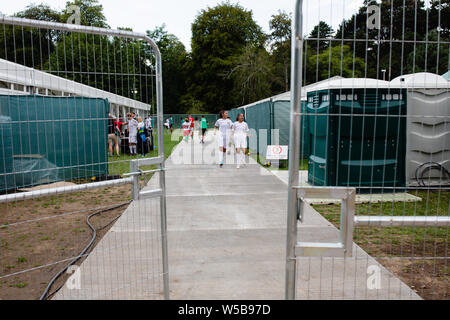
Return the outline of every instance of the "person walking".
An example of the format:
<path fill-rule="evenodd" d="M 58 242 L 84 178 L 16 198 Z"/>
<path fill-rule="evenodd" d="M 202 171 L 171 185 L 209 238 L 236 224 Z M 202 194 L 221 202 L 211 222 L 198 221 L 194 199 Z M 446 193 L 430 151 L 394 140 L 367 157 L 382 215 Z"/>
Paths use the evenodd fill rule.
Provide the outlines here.
<path fill-rule="evenodd" d="M 137 120 L 133 118 L 131 113 L 127 115 L 128 117 L 128 123 L 129 143 L 130 155 L 132 156 L 136 156 L 137 154 L 137 140 L 138 128 L 138 124 Z"/>
<path fill-rule="evenodd" d="M 201 143 L 204 144 L 205 142 L 205 137 L 207 130 L 208 124 L 206 119 L 204 115 L 202 115 L 200 123 L 201 131 Z"/>
<path fill-rule="evenodd" d="M 192 115 L 189 115 L 190 131 L 190 136 L 192 141 L 194 140 L 194 136 L 195 122 L 194 117 L 193 119 Z"/>
<path fill-rule="evenodd" d="M 174 133 L 173 132 L 174 120 L 172 114 L 169 118 L 169 126 L 170 134 Z"/>
<path fill-rule="evenodd" d="M 145 126 L 147 130 L 149 130 L 153 128 L 152 117 L 150 116 L 146 118 L 145 121 Z"/>
<path fill-rule="evenodd" d="M 137 137 L 139 148 L 139 152 L 140 150 L 141 157 L 145 157 L 148 152 L 147 136 L 146 127 L 144 122 L 141 117 L 137 117 L 138 125 L 138 130 Z"/>
<path fill-rule="evenodd" d="M 247 138 L 249 135 L 249 129 L 248 125 L 245 121 L 244 114 L 239 114 L 233 126 L 232 131 L 232 137 L 236 150 L 236 157 L 237 169 L 240 169 L 241 166 L 245 166 L 245 156 L 247 152 Z"/>
<path fill-rule="evenodd" d="M 185 142 L 189 142 L 189 138 L 191 129 L 189 118 L 185 118 L 184 123 L 183 121 L 182 126 L 184 134 L 184 138 Z"/>
<path fill-rule="evenodd" d="M 195 132 L 198 134 L 199 138 L 201 134 L 200 127 L 200 123 L 198 117 L 196 117 L 195 120 Z"/>
<path fill-rule="evenodd" d="M 110 114 L 109 113 L 108 122 L 108 138 L 109 156 L 113 158 L 113 149 L 115 149 L 117 157 L 120 157 L 119 140 L 119 135 L 117 134 L 117 130 L 116 125 L 117 127 L 117 122 L 115 118 Z"/>
<path fill-rule="evenodd" d="M 227 151 L 231 146 L 230 137 L 231 139 L 231 131 L 233 127 L 233 123 L 228 117 L 228 111 L 221 111 L 219 114 L 220 118 L 217 121 L 215 125 L 214 134 L 216 136 L 218 130 L 219 160 L 219 164 L 222 169 L 224 162 L 224 156 Z"/>

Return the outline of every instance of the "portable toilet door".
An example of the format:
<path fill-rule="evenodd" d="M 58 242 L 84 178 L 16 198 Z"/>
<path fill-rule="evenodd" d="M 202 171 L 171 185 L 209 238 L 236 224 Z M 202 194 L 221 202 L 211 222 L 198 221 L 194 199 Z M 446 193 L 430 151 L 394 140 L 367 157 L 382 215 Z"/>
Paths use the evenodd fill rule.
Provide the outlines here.
<path fill-rule="evenodd" d="M 360 88 L 356 89 L 332 90 L 332 113 L 340 114 L 335 121 L 337 142 L 336 169 L 336 180 L 333 185 L 354 187 L 359 188 L 361 192 L 389 192 L 396 188 L 401 189 L 405 187 L 405 175 L 404 170 L 405 166 L 406 118 L 406 93 L 399 89 L 375 88 Z"/>
<path fill-rule="evenodd" d="M 308 183 L 314 186 L 330 186 L 334 180 L 334 174 L 335 160 L 334 155 L 336 151 L 334 117 L 327 117 L 330 112 L 329 94 L 328 90 L 308 93 L 306 108 L 306 117 L 308 132 L 309 147 L 308 170 Z"/>
<path fill-rule="evenodd" d="M 359 188 L 361 192 L 376 192 L 388 188 L 404 188 L 405 182 L 405 175 L 406 95 L 401 89 L 391 90 L 385 82 L 380 83 L 376 80 L 369 81 L 362 79 L 356 83 L 352 83 L 357 79 L 345 79 L 329 85 L 327 89 L 309 93 L 307 107 L 310 143 L 309 172 L 309 183 L 315 186 L 346 186 Z"/>

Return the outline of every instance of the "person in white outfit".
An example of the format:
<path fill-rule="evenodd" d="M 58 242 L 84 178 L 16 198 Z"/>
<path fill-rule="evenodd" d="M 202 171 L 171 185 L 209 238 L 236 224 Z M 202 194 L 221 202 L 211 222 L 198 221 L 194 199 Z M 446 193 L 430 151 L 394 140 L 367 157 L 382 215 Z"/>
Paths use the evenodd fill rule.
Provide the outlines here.
<path fill-rule="evenodd" d="M 236 150 L 236 155 L 237 169 L 240 169 L 241 165 L 245 165 L 245 156 L 247 152 L 247 138 L 249 135 L 249 129 L 248 125 L 244 120 L 244 114 L 239 114 L 236 120 L 237 120 L 233 125 L 232 132 L 232 136 L 233 140 Z"/>
<path fill-rule="evenodd" d="M 130 150 L 130 155 L 135 156 L 137 155 L 137 147 L 136 149 L 137 141 L 137 136 L 139 123 L 133 117 L 131 113 L 129 113 L 128 116 L 128 142 Z"/>
<path fill-rule="evenodd" d="M 228 117 L 228 112 L 222 110 L 219 115 L 220 115 L 220 119 L 217 120 L 214 131 L 214 135 L 217 135 L 217 128 L 218 130 L 218 134 L 219 156 L 219 164 L 222 168 L 224 164 L 224 156 L 227 151 L 227 148 L 231 148 L 231 131 L 233 127 L 233 123 Z"/>

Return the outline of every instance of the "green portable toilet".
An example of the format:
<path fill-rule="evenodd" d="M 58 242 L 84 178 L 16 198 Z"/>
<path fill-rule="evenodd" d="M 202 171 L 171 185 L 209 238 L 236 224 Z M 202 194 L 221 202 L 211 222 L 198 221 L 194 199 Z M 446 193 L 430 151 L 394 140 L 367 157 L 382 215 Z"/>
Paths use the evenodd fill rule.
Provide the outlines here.
<path fill-rule="evenodd" d="M 406 91 L 401 89 L 391 89 L 388 82 L 371 79 L 340 79 L 324 83 L 308 93 L 307 109 L 310 145 L 308 181 L 312 186 L 337 186 L 356 187 L 362 192 L 375 192 L 387 187 L 387 191 L 405 187 L 406 119 Z"/>

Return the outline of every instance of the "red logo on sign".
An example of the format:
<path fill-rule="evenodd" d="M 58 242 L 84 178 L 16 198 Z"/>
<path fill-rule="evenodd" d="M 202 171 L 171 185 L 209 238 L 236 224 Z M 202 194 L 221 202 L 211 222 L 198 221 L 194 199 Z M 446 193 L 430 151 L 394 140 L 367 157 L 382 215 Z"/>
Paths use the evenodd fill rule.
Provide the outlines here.
<path fill-rule="evenodd" d="M 273 148 L 273 154 L 280 155 L 281 155 L 283 150 L 280 146 L 277 146 Z"/>

